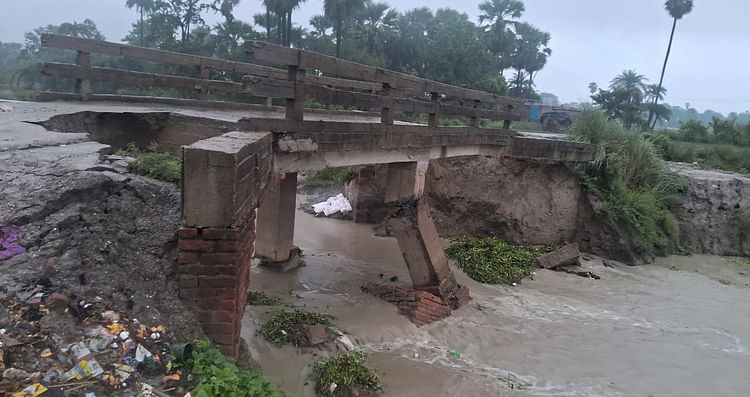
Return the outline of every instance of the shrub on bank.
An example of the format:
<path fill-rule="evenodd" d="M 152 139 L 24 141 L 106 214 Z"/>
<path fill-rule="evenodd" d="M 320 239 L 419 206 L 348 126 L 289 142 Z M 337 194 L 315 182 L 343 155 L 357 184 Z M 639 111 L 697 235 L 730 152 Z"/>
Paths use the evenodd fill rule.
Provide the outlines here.
<path fill-rule="evenodd" d="M 197 342 L 191 361 L 188 364 L 188 370 L 198 379 L 198 383 L 193 389 L 191 393 L 193 397 L 222 397 L 226 396 L 243 397 L 285 397 L 284 393 L 269 384 L 258 371 L 250 369 L 240 370 L 221 353 L 207 342 Z"/>
<path fill-rule="evenodd" d="M 569 131 L 570 140 L 594 144 L 596 148 L 595 158 L 592 163 L 577 166 L 576 170 L 583 180 L 585 187 L 604 202 L 605 208 L 613 219 L 625 228 L 634 247 L 641 254 L 656 254 L 663 255 L 676 252 L 678 248 L 678 235 L 677 224 L 669 210 L 674 198 L 684 188 L 676 174 L 669 169 L 652 142 L 639 132 L 625 129 L 622 125 L 607 118 L 601 111 L 586 111 Z"/>
<path fill-rule="evenodd" d="M 182 160 L 181 156 L 177 155 L 161 150 L 156 143 L 152 143 L 147 149 L 140 149 L 132 143 L 125 148 L 117 151 L 116 155 L 124 157 L 130 157 L 135 160 L 130 162 L 128 167 L 130 172 L 140 175 L 145 176 L 166 182 L 177 183 L 181 183 L 182 173 Z"/>

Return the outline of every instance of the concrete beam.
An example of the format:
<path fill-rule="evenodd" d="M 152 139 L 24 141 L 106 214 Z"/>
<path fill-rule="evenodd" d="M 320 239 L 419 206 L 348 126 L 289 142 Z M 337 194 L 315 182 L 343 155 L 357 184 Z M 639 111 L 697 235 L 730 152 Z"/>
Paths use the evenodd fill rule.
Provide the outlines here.
<path fill-rule="evenodd" d="M 262 194 L 257 214 L 256 229 L 256 239 L 255 256 L 265 262 L 275 263 L 288 261 L 293 247 L 294 229 L 296 205 L 297 173 L 279 174 L 273 173 Z"/>

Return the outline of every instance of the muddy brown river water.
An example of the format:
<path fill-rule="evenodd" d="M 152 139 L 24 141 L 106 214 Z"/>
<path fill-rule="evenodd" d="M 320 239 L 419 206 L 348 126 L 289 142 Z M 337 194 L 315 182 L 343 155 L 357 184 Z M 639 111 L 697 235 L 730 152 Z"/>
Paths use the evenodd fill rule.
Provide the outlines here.
<path fill-rule="evenodd" d="M 512 288 L 481 285 L 458 273 L 461 282 L 469 285 L 474 301 L 445 320 L 419 329 L 399 314 L 394 306 L 359 291 L 363 282 L 379 280 L 379 275 L 400 277 L 398 284 L 408 285 L 408 274 L 395 239 L 374 237 L 371 226 L 331 219 L 322 219 L 298 212 L 295 242 L 304 250 L 307 266 L 289 274 L 277 274 L 255 267 L 250 287 L 285 297 L 286 302 L 335 315 L 340 328 L 352 336 L 368 354 L 368 364 L 382 376 L 386 396 L 698 396 L 750 396 L 750 263 L 744 260 L 702 256 L 664 258 L 651 266 L 606 268 L 599 259 L 588 260 L 585 266 L 602 277 L 599 281 L 541 269 L 534 279 Z M 263 319 L 267 308 L 249 307 L 245 315 L 242 332 L 268 380 L 279 385 L 291 396 L 314 396 L 308 375 L 316 354 L 299 352 L 294 347 L 275 348 L 254 334 L 257 326 Z M 521 390 L 511 388 L 523 383 Z M 448 351 L 460 352 L 459 358 Z"/>

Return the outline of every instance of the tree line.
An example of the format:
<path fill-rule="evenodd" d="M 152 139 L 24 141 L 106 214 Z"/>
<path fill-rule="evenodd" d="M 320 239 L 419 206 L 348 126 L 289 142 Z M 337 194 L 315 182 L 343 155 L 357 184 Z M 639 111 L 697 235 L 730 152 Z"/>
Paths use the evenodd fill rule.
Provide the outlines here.
<path fill-rule="evenodd" d="M 401 12 L 384 2 L 373 0 L 325 0 L 323 10 L 309 20 L 309 28 L 294 23 L 293 17 L 302 0 L 126 0 L 125 5 L 137 11 L 138 15 L 124 41 L 129 44 L 206 56 L 237 60 L 248 60 L 242 44 L 255 40 L 314 51 L 372 65 L 379 66 L 451 84 L 529 99 L 539 99 L 534 81 L 551 55 L 550 34 L 522 20 L 525 12 L 524 2 L 517 0 L 486 0 L 479 5 L 480 17 L 476 24 L 465 14 L 449 8 L 434 10 L 424 7 Z M 43 26 L 27 34 L 24 46 L 0 44 L 1 65 L 9 58 L 16 57 L 16 69 L 50 58 L 50 50 L 40 48 L 39 35 L 48 32 L 98 39 L 104 39 L 93 21 L 87 20 L 82 23 Z M 238 3 L 256 1 L 263 6 L 263 12 L 251 16 L 237 15 L 235 11 Z M 210 13 L 221 15 L 219 23 L 209 25 L 205 18 Z"/>

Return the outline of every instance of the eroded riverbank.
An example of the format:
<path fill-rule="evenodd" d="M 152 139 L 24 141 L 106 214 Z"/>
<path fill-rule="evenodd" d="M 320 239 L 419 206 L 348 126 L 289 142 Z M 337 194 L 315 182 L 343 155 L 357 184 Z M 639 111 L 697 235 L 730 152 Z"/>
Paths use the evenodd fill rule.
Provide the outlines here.
<path fill-rule="evenodd" d="M 318 219 L 299 211 L 296 228 L 297 244 L 305 251 L 307 266 L 291 274 L 278 274 L 255 268 L 250 287 L 283 296 L 286 302 L 337 316 L 339 327 L 354 336 L 370 354 L 369 364 L 382 376 L 387 396 L 483 396 L 487 395 L 580 396 L 741 396 L 750 386 L 750 314 L 742 305 L 750 299 L 747 283 L 750 266 L 737 260 L 701 256 L 667 258 L 649 266 L 609 268 L 596 259 L 585 264 L 603 278 L 599 281 L 542 270 L 533 279 L 513 288 L 480 285 L 459 274 L 460 281 L 469 285 L 474 301 L 445 320 L 419 329 L 399 314 L 394 306 L 359 291 L 362 283 L 396 275 L 404 285 L 410 279 L 394 239 L 373 237 L 371 226 L 331 219 Z M 291 347 L 276 349 L 255 335 L 255 328 L 268 308 L 252 307 L 246 313 L 242 331 L 268 379 L 281 385 L 290 396 L 314 396 L 306 375 L 314 354 L 301 354 Z M 529 385 L 520 391 L 508 387 L 518 383 Z M 449 350 L 461 352 L 461 357 L 450 357 Z"/>

